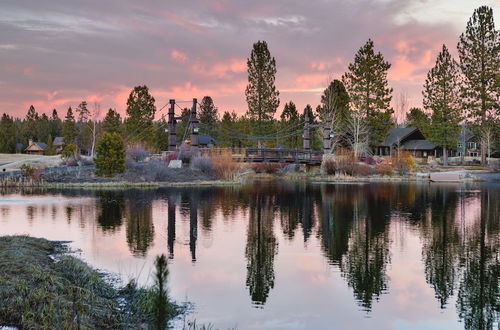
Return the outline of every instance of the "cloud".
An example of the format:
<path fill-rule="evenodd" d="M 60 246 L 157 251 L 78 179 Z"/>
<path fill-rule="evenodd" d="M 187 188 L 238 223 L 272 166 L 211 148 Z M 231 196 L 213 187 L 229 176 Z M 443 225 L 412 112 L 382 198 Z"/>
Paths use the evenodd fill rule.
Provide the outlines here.
<path fill-rule="evenodd" d="M 432 66 L 443 42 L 456 54 L 454 47 L 472 12 L 471 8 L 480 6 L 480 1 L 449 1 L 445 10 L 437 1 L 422 3 L 418 0 L 303 1 L 299 0 L 254 1 L 238 0 L 229 1 L 201 0 L 188 1 L 174 0 L 168 2 L 123 0 L 72 2 L 57 0 L 42 3 L 28 0 L 4 0 L 0 14 L 0 67 L 2 86 L 0 90 L 0 111 L 23 116 L 31 102 L 36 103 L 39 111 L 49 111 L 55 107 L 63 109 L 87 99 L 99 99 L 103 108 L 113 107 L 123 113 L 130 90 L 137 85 L 147 84 L 160 105 L 170 98 L 181 99 L 211 95 L 221 111 L 245 112 L 246 62 L 254 42 L 265 39 L 277 63 L 276 85 L 282 96 L 282 105 L 292 99 L 301 109 L 309 102 L 313 107 L 319 103 L 321 90 L 330 78 L 339 79 L 357 50 L 371 37 L 375 46 L 392 65 L 388 75 L 394 91 L 407 90 L 411 106 L 421 104 L 421 90 L 426 73 Z M 490 1 L 493 8 L 499 25 L 500 3 Z M 442 9 L 439 19 L 428 16 L 434 9 Z M 57 95 L 47 98 L 55 90 Z"/>

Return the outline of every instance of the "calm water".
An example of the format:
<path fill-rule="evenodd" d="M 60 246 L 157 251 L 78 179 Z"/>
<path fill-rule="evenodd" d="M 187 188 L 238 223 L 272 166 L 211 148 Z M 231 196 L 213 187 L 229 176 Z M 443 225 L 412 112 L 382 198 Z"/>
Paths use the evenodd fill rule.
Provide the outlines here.
<path fill-rule="evenodd" d="M 499 329 L 500 185 L 417 184 L 290 184 L 275 182 L 238 187 L 108 191 L 42 191 L 5 192 L 0 195 L 0 235 L 24 234 L 56 240 L 71 240 L 73 249 L 81 249 L 81 257 L 97 268 L 120 274 L 124 280 L 136 277 L 142 285 L 149 283 L 154 256 L 165 252 L 170 258 L 170 294 L 176 301 L 192 301 L 196 310 L 186 317 L 218 328 L 263 329 Z"/>

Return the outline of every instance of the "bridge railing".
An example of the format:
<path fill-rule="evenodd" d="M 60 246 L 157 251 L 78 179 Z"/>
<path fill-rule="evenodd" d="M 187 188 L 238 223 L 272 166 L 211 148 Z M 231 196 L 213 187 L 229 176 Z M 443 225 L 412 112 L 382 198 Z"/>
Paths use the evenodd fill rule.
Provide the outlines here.
<path fill-rule="evenodd" d="M 322 154 L 321 152 L 312 151 L 308 150 L 288 149 L 274 148 L 247 148 L 245 151 L 245 161 L 264 162 L 278 162 L 289 163 L 291 162 L 300 163 L 321 162 Z"/>

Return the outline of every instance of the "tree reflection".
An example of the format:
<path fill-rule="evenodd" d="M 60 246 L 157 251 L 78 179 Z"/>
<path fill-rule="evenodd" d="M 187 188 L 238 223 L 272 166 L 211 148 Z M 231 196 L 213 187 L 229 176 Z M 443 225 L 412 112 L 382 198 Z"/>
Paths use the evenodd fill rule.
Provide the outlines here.
<path fill-rule="evenodd" d="M 426 280 L 435 289 L 436 297 L 440 303 L 441 308 L 445 307 L 449 298 L 453 295 L 460 253 L 459 243 L 460 239 L 459 234 L 459 230 L 455 222 L 456 198 L 456 193 L 450 193 L 446 187 L 437 187 L 435 191 L 435 195 L 431 202 L 430 215 L 422 220 L 422 226 L 424 233 L 423 251 L 422 251 L 425 267 Z"/>
<path fill-rule="evenodd" d="M 249 215 L 249 220 L 247 236 L 247 242 L 245 254 L 247 259 L 247 275 L 246 284 L 249 290 L 252 301 L 257 305 L 264 305 L 268 297 L 270 291 L 274 286 L 275 275 L 274 272 L 274 257 L 277 252 L 277 241 L 273 231 L 273 219 L 274 221 L 273 203 L 270 195 L 265 195 L 257 192 L 254 196 L 250 196 Z"/>
<path fill-rule="evenodd" d="M 127 201 L 125 209 L 127 222 L 126 233 L 128 246 L 134 256 L 145 256 L 147 251 L 154 239 L 154 228 L 152 220 L 152 199 L 149 191 L 127 191 L 125 197 Z"/>
<path fill-rule="evenodd" d="M 499 290 L 500 268 L 499 260 L 500 238 L 499 228 L 500 224 L 500 203 L 498 190 L 492 192 L 490 188 L 481 190 L 481 215 L 479 220 L 469 232 L 464 241 L 464 252 L 463 277 L 460 282 L 458 290 L 457 305 L 459 316 L 463 321 L 466 329 L 492 329 L 495 323 L 498 325 L 500 320 Z"/>
<path fill-rule="evenodd" d="M 104 231 L 109 231 L 113 232 L 117 229 L 122 225 L 123 212 L 125 207 L 125 203 L 123 193 L 122 191 L 98 191 L 96 193 L 98 209 L 98 215 L 97 219 L 100 226 Z"/>

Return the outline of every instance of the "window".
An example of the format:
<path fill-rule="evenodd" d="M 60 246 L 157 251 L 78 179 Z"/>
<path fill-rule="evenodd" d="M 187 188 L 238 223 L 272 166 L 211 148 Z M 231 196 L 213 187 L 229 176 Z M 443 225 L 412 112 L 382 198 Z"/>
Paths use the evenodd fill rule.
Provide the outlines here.
<path fill-rule="evenodd" d="M 470 149 L 477 149 L 477 147 L 476 142 L 467 142 L 467 148 Z"/>

